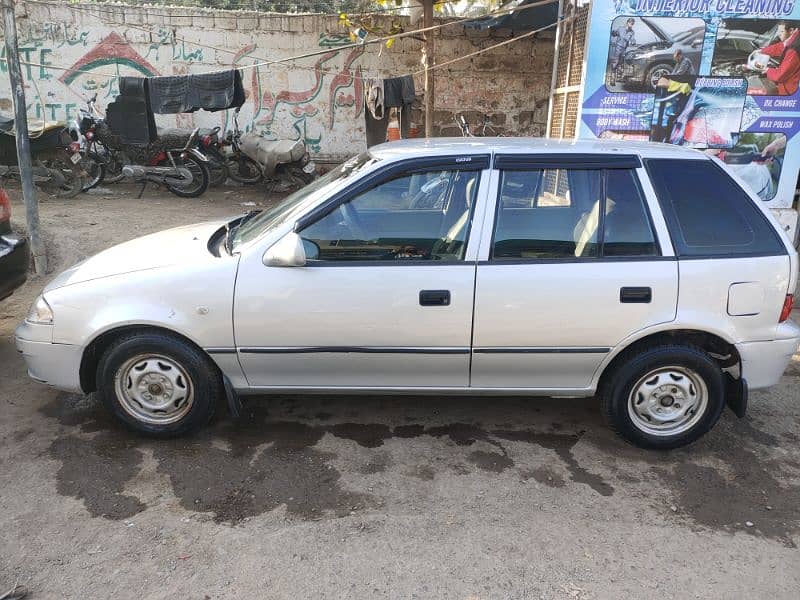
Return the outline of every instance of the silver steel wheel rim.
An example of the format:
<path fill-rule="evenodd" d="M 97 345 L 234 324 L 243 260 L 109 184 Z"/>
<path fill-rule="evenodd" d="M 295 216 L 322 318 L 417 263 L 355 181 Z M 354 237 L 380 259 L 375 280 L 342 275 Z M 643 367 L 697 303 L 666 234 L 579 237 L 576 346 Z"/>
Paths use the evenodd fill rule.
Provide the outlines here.
<path fill-rule="evenodd" d="M 628 414 L 635 427 L 648 434 L 658 436 L 673 436 L 691 429 L 704 416 L 708 402 L 708 389 L 702 377 L 692 370 L 682 366 L 668 366 L 653 370 L 638 380 L 632 388 L 628 401 Z"/>
<path fill-rule="evenodd" d="M 650 84 L 652 88 L 656 90 L 658 81 L 660 78 L 668 76 L 670 74 L 669 69 L 665 68 L 661 68 L 656 70 L 652 72 Z"/>
<path fill-rule="evenodd" d="M 124 362 L 117 371 L 115 377 L 115 388 L 118 401 L 127 414 L 142 422 L 155 425 L 167 425 L 181 420 L 191 409 L 194 399 L 192 382 L 181 365 L 172 359 L 162 355 L 150 354 L 140 354 Z"/>

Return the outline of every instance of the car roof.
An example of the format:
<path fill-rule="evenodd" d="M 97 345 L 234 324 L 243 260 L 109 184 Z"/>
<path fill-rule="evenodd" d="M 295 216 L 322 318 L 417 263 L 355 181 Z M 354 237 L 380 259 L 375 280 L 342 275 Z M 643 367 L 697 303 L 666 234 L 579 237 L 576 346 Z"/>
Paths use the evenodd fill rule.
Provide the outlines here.
<path fill-rule="evenodd" d="M 451 138 L 428 138 L 399 140 L 370 147 L 370 153 L 378 158 L 391 161 L 412 158 L 458 155 L 499 154 L 558 154 L 562 153 L 638 155 L 642 158 L 708 159 L 706 155 L 699 151 L 663 143 L 610 140 L 561 140 L 545 138 L 505 137 L 455 137 Z"/>

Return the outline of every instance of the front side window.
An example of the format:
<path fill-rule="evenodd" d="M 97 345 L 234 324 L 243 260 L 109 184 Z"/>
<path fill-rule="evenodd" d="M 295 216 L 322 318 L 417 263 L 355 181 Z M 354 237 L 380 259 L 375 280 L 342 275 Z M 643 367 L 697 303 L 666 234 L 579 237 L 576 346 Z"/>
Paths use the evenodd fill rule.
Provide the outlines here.
<path fill-rule="evenodd" d="M 682 256 L 720 256 L 758 254 L 784 254 L 785 249 L 776 232 L 750 198 L 722 168 L 710 160 L 650 159 L 646 163 L 646 167 L 673 236 L 677 255 Z"/>
<path fill-rule="evenodd" d="M 658 255 L 658 250 L 635 173 L 629 169 L 542 169 L 538 170 L 506 170 L 502 172 L 492 254 L 493 260 L 536 259 L 562 259 L 647 256 Z"/>
<path fill-rule="evenodd" d="M 407 173 L 383 182 L 351 198 L 300 232 L 306 248 L 307 258 L 312 261 L 340 262 L 357 261 L 461 261 L 464 257 L 480 171 L 432 170 L 423 172 Z"/>

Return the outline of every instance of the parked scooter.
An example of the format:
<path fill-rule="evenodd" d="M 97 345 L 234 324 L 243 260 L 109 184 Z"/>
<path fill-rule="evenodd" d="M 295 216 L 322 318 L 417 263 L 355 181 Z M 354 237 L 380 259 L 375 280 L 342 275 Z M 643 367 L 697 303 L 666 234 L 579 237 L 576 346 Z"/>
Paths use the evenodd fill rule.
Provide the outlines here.
<path fill-rule="evenodd" d="M 81 192 L 86 174 L 83 168 L 79 142 L 73 142 L 65 123 L 44 123 L 40 129 L 33 129 L 29 132 L 34 183 L 48 193 L 56 197 L 71 198 Z M 0 177 L 19 178 L 20 174 L 16 150 L 14 119 L 10 118 L 0 117 Z"/>
<path fill-rule="evenodd" d="M 122 172 L 125 177 L 143 184 L 140 196 L 148 182 L 163 185 L 172 193 L 181 197 L 198 197 L 204 193 L 208 187 L 210 179 L 208 160 L 205 155 L 196 148 L 198 129 L 193 130 L 187 140 L 181 145 L 182 134 L 161 134 L 155 141 L 143 147 L 123 143 L 118 136 L 113 133 L 104 121 L 95 125 L 95 138 L 117 155 L 123 153 L 130 162 L 122 167 Z"/>

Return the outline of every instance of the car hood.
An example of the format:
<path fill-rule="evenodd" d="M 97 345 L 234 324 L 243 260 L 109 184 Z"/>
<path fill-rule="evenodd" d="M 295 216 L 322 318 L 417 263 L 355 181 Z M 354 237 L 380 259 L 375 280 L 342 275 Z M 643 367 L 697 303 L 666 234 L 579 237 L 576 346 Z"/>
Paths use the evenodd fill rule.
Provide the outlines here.
<path fill-rule="evenodd" d="M 101 278 L 202 260 L 214 259 L 207 246 L 211 235 L 225 225 L 226 221 L 215 221 L 179 227 L 144 236 L 115 246 L 101 252 L 67 269 L 54 278 L 45 288 L 45 292 L 62 287 Z"/>

